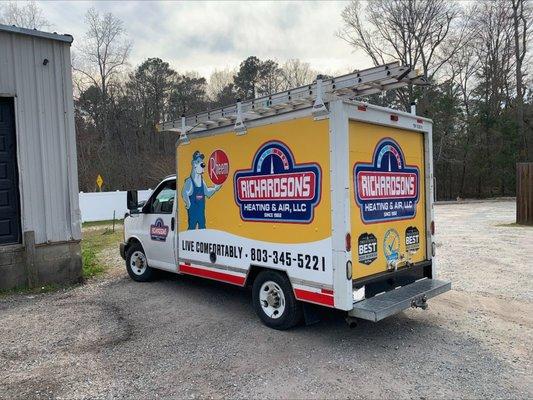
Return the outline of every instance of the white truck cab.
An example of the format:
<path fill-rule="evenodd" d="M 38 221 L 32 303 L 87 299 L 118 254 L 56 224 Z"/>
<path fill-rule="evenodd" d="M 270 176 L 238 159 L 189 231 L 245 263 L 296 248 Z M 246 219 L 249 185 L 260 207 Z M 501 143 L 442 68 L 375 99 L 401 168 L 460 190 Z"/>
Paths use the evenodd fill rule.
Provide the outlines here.
<path fill-rule="evenodd" d="M 175 224 L 176 226 L 176 175 L 171 175 L 162 180 L 152 193 L 146 202 L 137 210 L 130 210 L 124 220 L 124 230 L 127 240 L 119 246 L 122 257 L 126 258 L 127 252 L 133 246 L 142 247 L 142 251 L 138 251 L 130 257 L 130 262 L 127 267 L 129 272 L 136 276 L 142 276 L 148 265 L 154 268 L 170 271 L 176 271 Z"/>

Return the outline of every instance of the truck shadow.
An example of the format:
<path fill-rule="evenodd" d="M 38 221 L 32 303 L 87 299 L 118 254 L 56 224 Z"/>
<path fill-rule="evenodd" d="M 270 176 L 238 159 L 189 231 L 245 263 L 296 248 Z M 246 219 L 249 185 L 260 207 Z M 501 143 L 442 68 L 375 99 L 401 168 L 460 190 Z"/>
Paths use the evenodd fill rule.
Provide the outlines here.
<path fill-rule="evenodd" d="M 237 314 L 248 322 L 254 319 L 260 326 L 261 323 L 255 314 L 251 300 L 251 289 L 239 287 L 197 277 L 164 272 L 160 272 L 159 282 L 165 286 L 178 289 L 179 295 L 185 295 L 188 299 L 212 306 L 219 309 L 221 319 L 233 319 L 232 315 Z M 376 340 L 378 334 L 390 339 L 391 331 L 397 332 L 403 326 L 406 332 L 413 332 L 417 329 L 421 329 L 435 327 L 432 322 L 416 318 L 416 314 L 424 314 L 431 311 L 413 310 L 399 313 L 377 323 L 358 319 L 356 327 L 350 327 L 345 319 L 346 314 L 342 311 L 319 306 L 312 306 L 314 312 L 318 318 L 318 322 L 302 325 L 291 330 L 299 333 L 310 331 L 329 333 L 335 332 L 350 337 L 358 337 L 367 331 Z M 411 315 L 415 315 L 414 320 Z"/>

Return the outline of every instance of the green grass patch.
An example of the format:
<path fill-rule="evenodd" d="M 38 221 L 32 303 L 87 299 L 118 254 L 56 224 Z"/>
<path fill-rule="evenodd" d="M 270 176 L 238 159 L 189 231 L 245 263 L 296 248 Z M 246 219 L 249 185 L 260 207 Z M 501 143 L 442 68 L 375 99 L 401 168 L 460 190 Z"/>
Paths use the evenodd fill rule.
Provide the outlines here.
<path fill-rule="evenodd" d="M 105 271 L 104 265 L 98 262 L 97 253 L 95 247 L 85 244 L 85 246 L 82 241 L 82 254 L 83 272 L 83 276 L 85 279 L 93 277 L 100 274 Z"/>
<path fill-rule="evenodd" d="M 112 226 L 113 222 L 112 218 L 109 220 L 100 221 L 84 222 L 82 224 L 82 228 L 92 227 L 111 226 Z M 122 226 L 123 224 L 123 219 L 115 219 L 115 223 L 116 227 L 117 225 Z"/>
<path fill-rule="evenodd" d="M 112 231 L 112 221 L 105 223 L 102 221 L 89 226 L 92 228 L 87 230 L 85 224 L 83 231 L 83 239 L 81 243 L 82 251 L 83 277 L 87 279 L 97 276 L 105 272 L 111 265 L 107 265 L 106 261 L 102 257 L 103 252 L 108 251 L 115 251 L 118 253 L 118 246 L 123 236 L 123 229 L 122 224 L 119 225 L 115 224 L 115 232 Z"/>

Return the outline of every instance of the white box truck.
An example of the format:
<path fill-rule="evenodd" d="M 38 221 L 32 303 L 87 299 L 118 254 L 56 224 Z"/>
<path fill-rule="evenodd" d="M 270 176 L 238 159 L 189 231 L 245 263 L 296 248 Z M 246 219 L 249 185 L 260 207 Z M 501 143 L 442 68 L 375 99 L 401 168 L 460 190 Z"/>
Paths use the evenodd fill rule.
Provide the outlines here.
<path fill-rule="evenodd" d="M 319 79 L 313 84 L 165 123 L 159 130 L 179 133 L 177 144 L 176 175 L 164 178 L 145 204 L 139 205 L 134 191 L 128 193 L 128 214 L 124 222 L 125 237 L 120 249 L 130 276 L 137 281 L 150 280 L 155 268 L 252 288 L 253 305 L 260 319 L 270 328 L 287 329 L 298 324 L 311 308 L 311 304 L 345 311 L 348 319 L 360 318 L 377 321 L 410 307 L 426 308 L 427 299 L 449 290 L 451 284 L 436 279 L 433 207 L 432 121 L 413 114 L 371 105 L 352 98 L 414 83 L 425 83 L 411 68 L 393 63 L 331 79 Z"/>

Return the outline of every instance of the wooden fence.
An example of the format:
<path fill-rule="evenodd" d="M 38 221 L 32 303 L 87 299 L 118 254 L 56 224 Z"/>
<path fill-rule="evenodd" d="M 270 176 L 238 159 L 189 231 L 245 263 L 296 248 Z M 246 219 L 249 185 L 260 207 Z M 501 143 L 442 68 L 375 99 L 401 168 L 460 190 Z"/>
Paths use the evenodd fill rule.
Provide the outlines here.
<path fill-rule="evenodd" d="M 517 163 L 516 201 L 517 203 L 516 212 L 516 223 L 524 225 L 533 225 L 533 163 Z"/>

